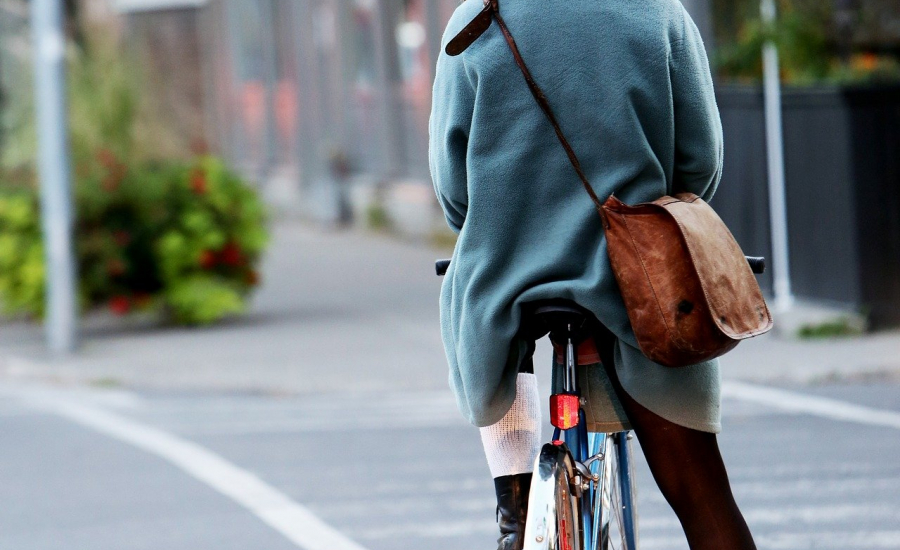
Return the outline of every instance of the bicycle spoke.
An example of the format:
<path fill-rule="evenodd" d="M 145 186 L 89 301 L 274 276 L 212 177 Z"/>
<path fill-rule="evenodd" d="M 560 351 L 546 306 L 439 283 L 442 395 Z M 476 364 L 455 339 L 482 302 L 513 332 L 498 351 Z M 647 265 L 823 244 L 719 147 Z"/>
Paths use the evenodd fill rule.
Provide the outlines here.
<path fill-rule="evenodd" d="M 625 530 L 621 494 L 622 488 L 620 483 L 614 483 L 614 495 L 612 512 L 615 517 L 621 543 L 621 549 L 624 550 L 627 548 L 625 534 Z M 614 464 L 615 468 L 613 478 L 617 480 L 619 479 L 619 464 L 617 459 Z"/>
<path fill-rule="evenodd" d="M 619 445 L 628 445 L 627 439 L 611 436 L 601 444 L 605 458 L 592 466 L 592 472 L 601 475 L 591 502 L 594 522 L 593 529 L 593 550 L 636 550 L 630 541 L 636 539 L 636 534 L 630 534 L 629 529 L 636 523 L 626 518 L 626 514 L 633 514 L 633 488 L 629 486 L 634 475 L 626 476 L 623 468 L 631 469 L 632 465 L 627 459 L 624 464 L 619 461 L 626 453 L 620 453 Z M 626 498 L 625 491 L 629 491 L 631 498 Z"/>

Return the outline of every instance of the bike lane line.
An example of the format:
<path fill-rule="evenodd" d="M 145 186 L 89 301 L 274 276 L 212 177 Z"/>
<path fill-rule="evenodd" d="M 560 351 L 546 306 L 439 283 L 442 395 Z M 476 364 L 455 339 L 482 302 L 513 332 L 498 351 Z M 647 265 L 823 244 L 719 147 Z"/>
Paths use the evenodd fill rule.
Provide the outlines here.
<path fill-rule="evenodd" d="M 101 408 L 65 398 L 57 393 L 47 394 L 40 392 L 17 391 L 8 393 L 28 405 L 57 415 L 75 423 L 161 458 L 241 506 L 303 550 L 367 550 L 324 522 L 309 510 L 247 470 L 241 468 L 202 446 L 167 432 Z"/>
<path fill-rule="evenodd" d="M 872 408 L 853 404 L 844 401 L 810 395 L 792 391 L 734 381 L 724 381 L 722 387 L 722 396 L 724 397 L 753 402 L 788 412 L 807 414 L 835 420 L 900 429 L 900 413 L 894 411 Z"/>

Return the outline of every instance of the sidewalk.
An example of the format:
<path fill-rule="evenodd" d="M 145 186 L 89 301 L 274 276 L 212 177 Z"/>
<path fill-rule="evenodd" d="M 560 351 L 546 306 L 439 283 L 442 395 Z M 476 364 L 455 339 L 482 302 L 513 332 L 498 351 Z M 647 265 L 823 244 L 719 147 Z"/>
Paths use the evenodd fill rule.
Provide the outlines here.
<path fill-rule="evenodd" d="M 0 323 L 0 379 L 87 385 L 120 386 L 151 391 L 232 391 L 289 394 L 391 390 L 447 390 L 446 369 L 439 332 L 438 295 L 441 281 L 433 273 L 433 260 L 448 254 L 424 246 L 396 241 L 387 237 L 350 232 L 323 233 L 297 222 L 280 222 L 273 230 L 273 243 L 263 268 L 263 282 L 249 314 L 230 323 L 202 329 L 167 328 L 136 320 L 126 322 L 94 315 L 83 324 L 81 349 L 69 359 L 53 359 L 44 349 L 41 327 L 20 323 Z M 900 330 L 872 335 L 817 341 L 787 340 L 771 334 L 743 343 L 723 359 L 724 378 L 779 384 L 800 384 L 847 380 L 900 382 Z"/>

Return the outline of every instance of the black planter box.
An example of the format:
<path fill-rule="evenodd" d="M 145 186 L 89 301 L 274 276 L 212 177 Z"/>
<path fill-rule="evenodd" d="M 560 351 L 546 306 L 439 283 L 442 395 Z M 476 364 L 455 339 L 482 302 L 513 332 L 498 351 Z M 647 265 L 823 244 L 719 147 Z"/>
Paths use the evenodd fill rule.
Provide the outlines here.
<path fill-rule="evenodd" d="M 866 313 L 873 328 L 900 325 L 900 84 L 869 87 L 786 88 L 782 94 L 786 184 L 792 285 L 796 297 L 853 308 Z M 718 85 L 717 96 L 725 137 L 725 164 L 721 185 L 712 202 L 748 255 L 771 255 L 763 99 L 760 87 Z M 765 290 L 771 290 L 771 270 L 760 280 Z"/>

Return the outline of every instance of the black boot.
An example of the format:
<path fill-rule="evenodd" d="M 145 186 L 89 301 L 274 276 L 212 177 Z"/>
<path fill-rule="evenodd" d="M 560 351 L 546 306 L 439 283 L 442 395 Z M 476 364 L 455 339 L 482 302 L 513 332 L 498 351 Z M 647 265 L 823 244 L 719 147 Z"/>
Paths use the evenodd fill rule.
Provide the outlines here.
<path fill-rule="evenodd" d="M 524 543 L 524 534 L 529 492 L 533 473 L 526 473 L 499 477 L 494 479 L 497 498 L 497 516 L 501 534 L 498 540 L 498 550 L 521 550 Z"/>

